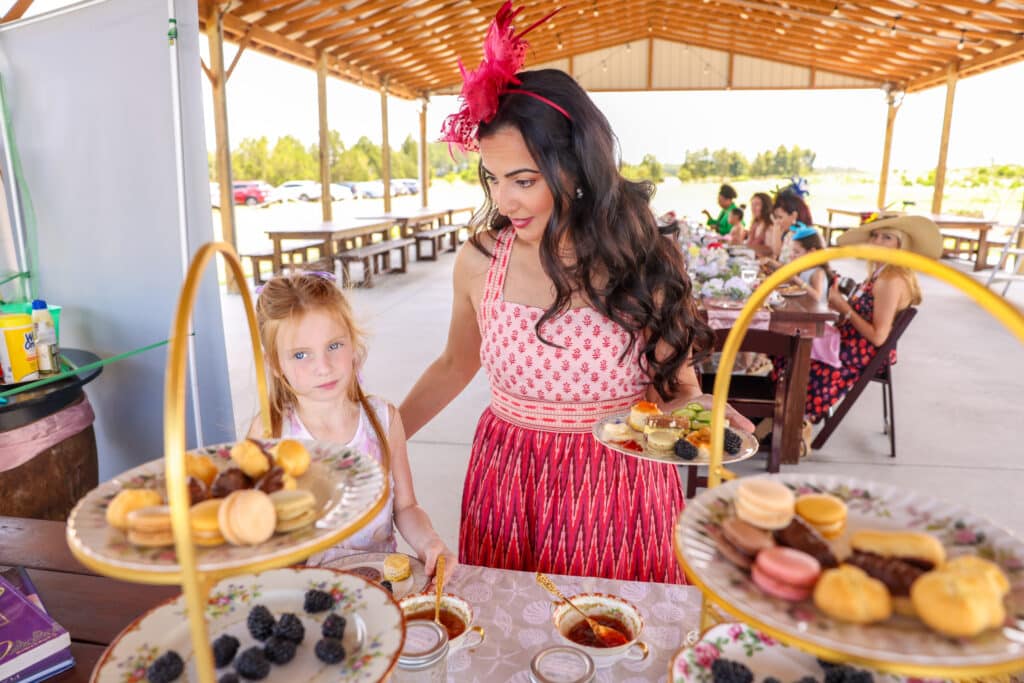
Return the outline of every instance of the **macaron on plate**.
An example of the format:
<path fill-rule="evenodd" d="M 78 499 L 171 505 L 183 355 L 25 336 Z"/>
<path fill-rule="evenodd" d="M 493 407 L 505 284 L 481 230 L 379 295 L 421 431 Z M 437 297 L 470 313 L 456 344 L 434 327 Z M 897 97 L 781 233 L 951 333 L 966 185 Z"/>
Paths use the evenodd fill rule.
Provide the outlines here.
<path fill-rule="evenodd" d="M 196 529 L 198 570 L 213 571 L 244 567 L 305 548 L 313 548 L 369 512 L 384 490 L 383 470 L 377 460 L 337 444 L 303 441 L 310 455 L 310 466 L 296 481 L 297 490 L 283 491 L 274 506 L 278 519 L 268 540 L 253 545 L 221 543 L 216 532 L 218 512 L 231 512 L 212 505 L 201 517 L 201 528 Z M 130 570 L 176 575 L 180 570 L 173 546 L 152 547 L 130 543 L 126 532 L 110 525 L 106 518 L 106 507 L 122 489 L 143 488 L 164 492 L 165 460 L 161 458 L 136 467 L 98 486 L 83 497 L 68 516 L 66 537 L 73 553 L 84 562 Z M 230 454 L 231 444 L 223 444 L 192 451 L 206 455 L 222 471 L 233 466 Z M 238 520 L 233 535 L 244 541 L 253 535 L 244 509 L 230 518 Z M 135 540 L 148 540 L 150 534 L 158 534 L 156 517 L 133 530 Z"/>
<path fill-rule="evenodd" d="M 605 425 L 626 425 L 628 413 L 620 415 L 609 416 L 594 423 L 592 433 L 595 439 L 610 450 L 637 458 L 676 465 L 705 466 L 709 463 L 709 456 L 703 451 L 694 459 L 686 460 L 675 455 L 674 450 L 660 450 L 648 447 L 642 433 L 633 431 L 631 435 L 623 429 L 623 433 L 630 437 L 620 441 L 613 441 L 605 438 Z M 748 459 L 757 453 L 759 446 L 757 439 L 751 434 L 737 430 L 733 430 L 743 439 L 740 449 L 736 454 L 723 453 L 723 464 L 727 465 Z"/>
<path fill-rule="evenodd" d="M 327 562 L 322 566 L 354 573 L 360 575 L 369 580 L 379 583 L 385 579 L 384 562 L 390 553 L 362 553 Z M 411 573 L 407 578 L 399 581 L 391 581 L 393 594 L 397 601 L 408 595 L 425 589 L 427 582 L 427 578 L 424 565 L 417 557 L 408 556 Z"/>
<path fill-rule="evenodd" d="M 292 660 L 284 665 L 271 665 L 267 682 L 311 681 L 324 683 L 342 680 L 370 683 L 386 679 L 397 662 L 405 637 L 403 614 L 398 604 L 385 589 L 356 575 L 324 568 L 288 568 L 226 578 L 214 587 L 206 611 L 208 635 L 211 642 L 226 634 L 238 639 L 239 646 L 233 662 L 217 670 L 215 679 L 233 671 L 239 656 L 249 648 L 264 645 L 250 634 L 246 619 L 253 608 L 261 604 L 277 619 L 287 612 L 293 614 L 303 623 L 304 635 Z M 120 683 L 138 680 L 133 672 L 145 671 L 155 659 L 168 651 L 175 651 L 184 662 L 185 669 L 180 681 L 198 681 L 184 597 L 180 595 L 143 614 L 119 634 L 100 659 L 89 680 L 93 683 Z M 314 653 L 324 620 L 331 614 L 341 615 L 347 622 L 341 639 L 345 652 L 345 658 L 337 664 L 325 664 Z M 305 593 L 312 588 L 331 594 L 335 603 L 329 610 L 313 613 L 304 611 Z"/>
<path fill-rule="evenodd" d="M 993 522 L 958 505 L 904 488 L 840 476 L 793 473 L 740 478 L 702 492 L 689 502 L 676 523 L 674 543 L 677 558 L 691 583 L 698 585 L 717 604 L 739 620 L 790 645 L 808 650 L 857 658 L 865 666 L 889 673 L 945 678 L 1012 673 L 1024 669 L 1024 540 Z M 812 558 L 784 547 L 754 548 L 759 538 L 736 518 L 762 529 L 778 528 L 785 521 L 774 506 L 779 496 L 769 495 L 781 483 L 796 501 L 805 500 L 794 508 L 812 516 L 808 522 L 829 533 L 828 541 L 841 559 L 848 556 L 851 536 L 862 529 L 925 532 L 939 540 L 947 556 L 972 555 L 992 560 L 1006 576 L 1012 588 L 1004 601 L 1008 618 L 1002 628 L 992 628 L 972 638 L 952 639 L 930 629 L 920 620 L 897 614 L 868 626 L 834 619 L 817 608 L 810 596 L 817 569 Z M 845 527 L 835 515 L 835 502 L 805 497 L 809 494 L 829 494 L 846 504 Z M 778 677 L 785 682 L 801 677 L 787 673 Z M 737 508 L 738 494 L 746 481 L 743 499 Z M 755 671 L 757 681 L 772 674 Z"/>
<path fill-rule="evenodd" d="M 724 623 L 709 629 L 699 641 L 678 650 L 669 662 L 669 683 L 709 683 L 713 678 L 711 668 L 715 660 L 724 659 L 745 665 L 753 674 L 755 683 L 771 677 L 784 682 L 798 681 L 808 675 L 818 681 L 825 679 L 825 671 L 814 656 L 782 644 L 765 634 L 739 623 Z M 901 683 L 907 679 L 899 676 L 882 674 L 872 671 L 875 683 Z M 918 679 L 918 683 L 928 683 L 932 682 Z"/>

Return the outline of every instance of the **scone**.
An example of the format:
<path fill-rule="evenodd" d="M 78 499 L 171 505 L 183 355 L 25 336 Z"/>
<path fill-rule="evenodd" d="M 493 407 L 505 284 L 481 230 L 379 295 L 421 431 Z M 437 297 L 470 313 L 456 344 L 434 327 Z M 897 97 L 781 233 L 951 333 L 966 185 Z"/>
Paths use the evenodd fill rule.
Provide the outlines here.
<path fill-rule="evenodd" d="M 845 564 L 836 569 L 825 570 L 818 581 L 813 592 L 814 603 L 824 613 L 838 620 L 856 624 L 869 624 L 888 619 L 892 613 L 891 595 L 884 584 L 856 567 Z"/>
<path fill-rule="evenodd" d="M 124 530 L 128 528 L 128 514 L 135 510 L 163 504 L 163 498 L 158 491 L 150 489 L 123 489 L 109 503 L 106 510 L 106 520 L 109 525 L 119 529 Z"/>
<path fill-rule="evenodd" d="M 639 432 L 643 432 L 648 417 L 654 415 L 659 415 L 662 413 L 655 403 L 644 401 L 640 401 L 631 407 L 627 422 L 632 429 Z"/>
<path fill-rule="evenodd" d="M 290 477 L 300 477 L 306 472 L 310 464 L 310 454 L 303 444 L 293 439 L 283 439 L 274 447 L 273 454 L 276 462 Z"/>
<path fill-rule="evenodd" d="M 973 637 L 988 629 L 1002 626 L 1007 616 L 1003 600 L 1009 585 L 1007 580 L 997 566 L 980 558 L 957 558 L 941 568 L 923 574 L 911 587 L 911 598 L 916 613 L 923 622 L 937 632 L 952 637 Z"/>
<path fill-rule="evenodd" d="M 383 568 L 384 579 L 392 582 L 401 581 L 407 578 L 411 575 L 411 568 L 409 559 L 406 555 L 395 553 L 387 556 L 384 561 Z"/>
<path fill-rule="evenodd" d="M 185 466 L 187 475 L 194 477 L 203 482 L 208 488 L 218 474 L 218 469 L 215 463 L 208 456 L 189 453 L 185 453 Z"/>
<path fill-rule="evenodd" d="M 230 456 L 241 471 L 253 480 L 259 479 L 271 468 L 272 464 L 269 458 L 257 443 L 249 439 L 245 439 L 236 443 L 231 449 Z"/>

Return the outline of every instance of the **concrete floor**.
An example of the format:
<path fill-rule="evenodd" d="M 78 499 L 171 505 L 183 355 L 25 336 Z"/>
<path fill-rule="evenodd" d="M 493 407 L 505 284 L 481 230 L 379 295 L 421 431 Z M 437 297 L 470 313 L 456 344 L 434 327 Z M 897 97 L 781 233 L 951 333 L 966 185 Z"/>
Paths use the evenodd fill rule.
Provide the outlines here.
<path fill-rule="evenodd" d="M 926 303 L 901 341 L 895 379 L 898 456 L 888 458 L 888 439 L 882 434 L 881 387 L 869 387 L 825 446 L 797 466 L 788 466 L 783 469 L 846 475 L 900 485 L 967 506 L 1016 532 L 1024 532 L 1024 506 L 1020 505 L 1024 483 L 1024 452 L 1019 429 L 1024 416 L 1024 358 L 1021 346 L 999 323 L 957 290 L 927 277 L 921 281 Z M 411 262 L 408 274 L 380 277 L 372 290 L 351 290 L 352 303 L 370 335 L 368 362 L 363 373 L 365 388 L 397 404 L 445 344 L 451 306 L 451 272 L 455 257 L 449 252 L 435 262 Z M 412 439 L 409 448 L 417 495 L 449 547 L 456 548 L 462 485 L 476 422 L 489 397 L 482 372 L 457 399 Z M 223 301 L 238 433 L 244 433 L 256 411 L 255 380 L 240 297 L 224 295 Z M 763 455 L 736 467 L 741 474 L 764 470 Z M 1011 287 L 1010 300 L 1024 307 L 1024 282 Z M 838 264 L 838 271 L 859 277 L 862 267 L 857 264 Z M 957 269 L 968 272 L 964 265 L 953 263 Z"/>

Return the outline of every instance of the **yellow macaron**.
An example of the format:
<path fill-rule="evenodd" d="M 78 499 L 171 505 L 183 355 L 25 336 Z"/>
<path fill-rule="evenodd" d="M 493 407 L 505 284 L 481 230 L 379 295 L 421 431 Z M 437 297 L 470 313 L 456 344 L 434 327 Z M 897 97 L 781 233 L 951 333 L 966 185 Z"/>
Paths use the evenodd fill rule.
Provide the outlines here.
<path fill-rule="evenodd" d="M 306 472 L 310 464 L 310 454 L 303 444 L 293 439 L 283 439 L 274 447 L 273 454 L 276 462 L 290 477 L 300 477 Z"/>
<path fill-rule="evenodd" d="M 769 530 L 782 529 L 789 525 L 794 516 L 795 500 L 793 492 L 783 484 L 773 479 L 765 477 L 742 481 L 737 488 L 734 504 L 737 516 L 744 521 L 758 528 Z"/>
<path fill-rule="evenodd" d="M 269 495 L 270 499 L 273 504 L 277 519 L 274 532 L 285 533 L 305 527 L 314 522 L 317 518 L 315 497 L 310 491 L 303 489 L 281 489 Z"/>
<path fill-rule="evenodd" d="M 192 506 L 190 510 L 190 520 L 193 540 L 196 545 L 209 547 L 223 544 L 225 540 L 219 528 L 219 511 L 225 499 L 209 499 Z"/>
<path fill-rule="evenodd" d="M 834 539 L 841 535 L 845 528 L 847 516 L 847 505 L 838 497 L 828 494 L 806 494 L 800 496 L 796 499 L 795 508 L 796 513 L 819 532 L 824 538 Z"/>
<path fill-rule="evenodd" d="M 133 545 L 145 547 L 163 547 L 173 545 L 174 541 L 171 525 L 170 508 L 165 505 L 157 505 L 134 510 L 127 515 L 128 526 L 127 531 L 127 538 Z"/>
<path fill-rule="evenodd" d="M 105 515 L 108 524 L 123 531 L 128 528 L 128 516 L 133 510 L 159 505 L 163 503 L 162 495 L 157 491 L 152 489 L 122 489 L 108 504 Z"/>

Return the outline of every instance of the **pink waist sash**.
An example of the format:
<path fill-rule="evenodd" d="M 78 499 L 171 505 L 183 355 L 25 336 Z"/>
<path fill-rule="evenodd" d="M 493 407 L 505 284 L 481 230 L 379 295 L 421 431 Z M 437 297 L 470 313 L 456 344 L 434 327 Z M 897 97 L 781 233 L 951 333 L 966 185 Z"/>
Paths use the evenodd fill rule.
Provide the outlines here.
<path fill-rule="evenodd" d="M 571 433 L 590 432 L 594 423 L 605 417 L 628 412 L 631 405 L 644 398 L 644 394 L 640 394 L 601 401 L 585 403 L 561 403 L 536 400 L 515 396 L 492 387 L 491 392 L 491 408 L 496 415 L 509 422 L 526 428 Z"/>

